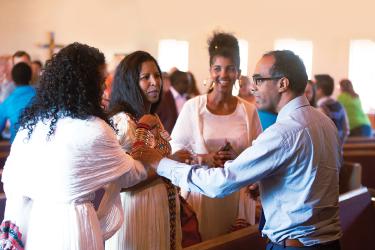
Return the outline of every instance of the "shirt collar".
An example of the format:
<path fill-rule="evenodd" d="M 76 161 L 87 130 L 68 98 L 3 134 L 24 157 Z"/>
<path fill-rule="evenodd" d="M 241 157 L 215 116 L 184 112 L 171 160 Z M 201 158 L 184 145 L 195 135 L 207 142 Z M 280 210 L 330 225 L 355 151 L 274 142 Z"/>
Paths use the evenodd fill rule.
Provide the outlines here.
<path fill-rule="evenodd" d="M 323 97 L 316 101 L 318 102 L 316 103 L 318 107 L 320 106 L 330 98 L 329 96 L 325 96 Z"/>
<path fill-rule="evenodd" d="M 308 106 L 310 105 L 307 99 L 304 95 L 302 95 L 297 97 L 296 97 L 290 101 L 282 108 L 278 114 L 276 122 L 277 122 L 284 119 L 290 115 L 295 110 L 304 106 Z"/>

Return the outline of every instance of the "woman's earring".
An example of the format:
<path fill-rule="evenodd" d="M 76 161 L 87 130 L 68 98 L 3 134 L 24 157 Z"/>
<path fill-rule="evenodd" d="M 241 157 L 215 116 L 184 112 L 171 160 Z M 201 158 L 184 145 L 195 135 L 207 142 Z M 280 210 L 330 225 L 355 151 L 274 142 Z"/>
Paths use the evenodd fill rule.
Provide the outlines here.
<path fill-rule="evenodd" d="M 205 86 L 209 85 L 207 86 L 211 86 L 211 85 L 213 81 L 211 78 L 212 77 L 207 77 L 207 78 L 203 80 L 203 85 Z"/>

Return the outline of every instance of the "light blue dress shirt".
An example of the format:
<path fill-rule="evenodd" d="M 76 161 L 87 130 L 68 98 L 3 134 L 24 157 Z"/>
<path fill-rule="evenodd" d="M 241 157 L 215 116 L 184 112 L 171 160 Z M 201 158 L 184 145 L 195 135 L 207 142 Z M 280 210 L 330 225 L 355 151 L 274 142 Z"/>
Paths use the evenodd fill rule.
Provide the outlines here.
<path fill-rule="evenodd" d="M 226 162 L 225 168 L 214 168 L 206 169 L 199 166 L 191 166 L 164 158 L 159 165 L 156 173 L 171 180 L 173 184 L 194 192 L 200 192 L 211 197 L 221 197 L 229 194 L 249 184 L 259 181 L 260 185 L 261 199 L 266 219 L 266 223 L 262 231 L 272 242 L 280 242 L 285 239 L 298 239 L 306 246 L 333 241 L 340 238 L 342 234 L 339 219 L 338 197 L 339 193 L 339 169 L 341 165 L 341 160 L 338 134 L 335 125 L 328 117 L 311 106 L 303 95 L 292 100 L 283 107 L 279 113 L 275 124 L 271 126 L 266 130 L 254 141 L 252 146 L 241 153 L 235 160 Z"/>

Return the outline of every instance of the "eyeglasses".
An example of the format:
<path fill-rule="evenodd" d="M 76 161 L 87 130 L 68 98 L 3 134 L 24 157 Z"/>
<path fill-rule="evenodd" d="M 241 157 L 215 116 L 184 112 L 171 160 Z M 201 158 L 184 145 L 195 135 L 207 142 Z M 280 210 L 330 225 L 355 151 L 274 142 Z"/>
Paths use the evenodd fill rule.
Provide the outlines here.
<path fill-rule="evenodd" d="M 253 84 L 257 86 L 258 86 L 262 85 L 264 81 L 271 80 L 278 80 L 285 77 L 286 76 L 279 76 L 267 77 L 253 76 L 252 78 L 253 80 Z"/>

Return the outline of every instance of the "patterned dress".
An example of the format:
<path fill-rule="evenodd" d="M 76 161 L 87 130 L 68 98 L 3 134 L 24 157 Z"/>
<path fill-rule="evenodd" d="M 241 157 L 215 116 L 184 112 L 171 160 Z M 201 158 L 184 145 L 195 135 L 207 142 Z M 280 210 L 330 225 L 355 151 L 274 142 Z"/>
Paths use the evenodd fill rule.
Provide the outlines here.
<path fill-rule="evenodd" d="M 181 239 L 180 208 L 177 190 L 172 184 L 164 179 L 158 178 L 155 180 L 142 186 L 140 186 L 120 193 L 121 201 L 124 211 L 124 223 L 117 233 L 105 243 L 106 250 L 133 250 L 137 249 L 144 250 L 166 250 L 181 249 Z M 117 130 L 117 137 L 122 147 L 126 152 L 130 152 L 135 139 L 136 122 L 130 116 L 123 112 L 115 115 L 112 119 Z M 160 144 L 156 146 L 164 146 Z"/>

